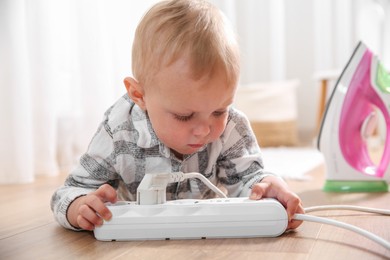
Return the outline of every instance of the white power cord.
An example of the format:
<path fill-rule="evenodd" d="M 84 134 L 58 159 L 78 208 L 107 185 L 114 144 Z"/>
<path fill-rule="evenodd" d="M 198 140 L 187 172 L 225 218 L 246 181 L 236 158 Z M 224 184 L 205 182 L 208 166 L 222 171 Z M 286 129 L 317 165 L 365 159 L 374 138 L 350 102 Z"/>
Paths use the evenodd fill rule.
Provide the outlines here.
<path fill-rule="evenodd" d="M 295 214 L 293 219 L 297 220 L 308 221 L 326 224 L 332 225 L 352 231 L 364 236 L 369 239 L 373 240 L 387 249 L 390 250 L 390 243 L 382 238 L 372 233 L 358 227 L 349 224 L 334 220 L 321 217 L 313 216 L 302 214 Z M 326 205 L 322 206 L 317 206 L 309 207 L 304 209 L 306 213 L 317 211 L 328 210 L 348 210 L 365 212 L 378 214 L 385 215 L 390 215 L 390 210 L 381 209 L 365 207 L 348 205 Z"/>
<path fill-rule="evenodd" d="M 381 209 L 365 207 L 348 205 L 326 205 L 322 206 L 316 206 L 305 208 L 305 213 L 314 212 L 312 211 L 331 210 L 348 210 L 365 212 L 378 214 L 385 215 L 390 215 L 390 210 Z"/>
<path fill-rule="evenodd" d="M 185 173 L 185 174 L 181 172 L 175 172 L 171 174 L 173 175 L 177 175 L 179 177 L 179 181 L 183 181 L 185 179 L 196 178 L 200 180 L 208 187 L 222 198 L 227 198 L 226 194 L 224 193 L 217 187 L 206 178 L 206 177 L 199 173 L 195 172 Z M 175 180 L 172 182 L 177 182 L 175 177 Z"/>
<path fill-rule="evenodd" d="M 386 248 L 386 249 L 390 250 L 390 243 L 382 238 L 372 233 L 358 227 L 349 224 L 334 220 L 321 217 L 314 216 L 302 214 L 295 214 L 293 218 L 293 219 L 297 220 L 308 221 L 326 224 L 332 225 L 352 231 L 364 236 L 369 239 L 370 239 Z"/>

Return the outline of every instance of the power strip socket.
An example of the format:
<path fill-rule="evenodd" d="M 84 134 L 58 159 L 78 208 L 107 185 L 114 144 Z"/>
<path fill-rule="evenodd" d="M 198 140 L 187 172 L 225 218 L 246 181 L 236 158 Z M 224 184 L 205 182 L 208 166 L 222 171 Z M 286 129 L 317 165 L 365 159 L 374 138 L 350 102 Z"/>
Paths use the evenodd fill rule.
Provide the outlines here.
<path fill-rule="evenodd" d="M 94 233 L 96 239 L 104 241 L 154 240 L 185 239 L 228 238 L 271 237 L 277 237 L 285 232 L 288 224 L 288 218 L 286 210 L 278 201 L 273 199 L 251 200 L 247 198 L 224 198 L 222 199 L 196 200 L 179 200 L 169 201 L 163 204 L 151 205 L 139 205 L 134 202 L 126 202 L 122 201 L 115 204 L 109 204 L 108 207 L 112 213 L 113 217 L 110 221 L 105 221 L 102 226 L 95 228 Z"/>

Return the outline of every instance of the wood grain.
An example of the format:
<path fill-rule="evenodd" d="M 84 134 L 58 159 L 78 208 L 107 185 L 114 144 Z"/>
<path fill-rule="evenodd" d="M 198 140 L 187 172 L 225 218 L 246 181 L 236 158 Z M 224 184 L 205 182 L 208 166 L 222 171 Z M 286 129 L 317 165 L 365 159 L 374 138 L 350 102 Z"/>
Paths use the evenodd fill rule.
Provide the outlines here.
<path fill-rule="evenodd" d="M 41 177 L 31 184 L 0 186 L 0 259 L 131 259 L 235 259 L 306 259 L 342 259 L 348 257 L 352 259 L 390 259 L 390 252 L 372 241 L 350 231 L 331 226 L 308 222 L 303 223 L 296 231 L 290 232 L 276 238 L 216 239 L 191 240 L 149 241 L 119 242 L 105 242 L 97 241 L 91 232 L 76 232 L 63 229 L 54 221 L 49 204 L 51 195 L 56 188 L 63 183 L 66 176 L 62 175 L 55 177 Z M 320 166 L 309 175 L 310 181 L 288 181 L 289 185 L 302 199 L 305 206 L 332 204 L 344 204 L 366 206 L 390 209 L 390 193 L 357 193 L 349 194 L 325 193 L 321 190 L 324 179 L 324 167 Z M 364 228 L 390 241 L 390 218 L 371 214 L 337 210 L 333 211 L 315 212 L 314 215 L 329 217 Z"/>

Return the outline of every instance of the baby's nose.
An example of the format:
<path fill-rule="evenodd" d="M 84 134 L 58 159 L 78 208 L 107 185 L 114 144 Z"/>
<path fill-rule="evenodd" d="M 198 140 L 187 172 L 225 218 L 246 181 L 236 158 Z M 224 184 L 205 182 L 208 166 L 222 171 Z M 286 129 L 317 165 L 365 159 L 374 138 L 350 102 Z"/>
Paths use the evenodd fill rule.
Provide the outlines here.
<path fill-rule="evenodd" d="M 211 129 L 211 127 L 208 121 L 206 120 L 203 121 L 196 124 L 193 130 L 193 134 L 196 136 L 206 136 L 210 133 Z"/>

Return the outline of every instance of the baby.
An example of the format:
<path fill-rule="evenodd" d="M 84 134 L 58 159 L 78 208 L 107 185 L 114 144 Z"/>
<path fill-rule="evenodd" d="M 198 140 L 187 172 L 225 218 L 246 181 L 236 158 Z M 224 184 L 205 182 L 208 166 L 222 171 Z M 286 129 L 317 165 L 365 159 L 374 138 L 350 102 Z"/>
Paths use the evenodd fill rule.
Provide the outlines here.
<path fill-rule="evenodd" d="M 51 207 L 57 221 L 66 228 L 77 230 L 91 230 L 113 217 L 104 202 L 114 203 L 118 200 L 136 200 L 137 187 L 146 173 L 169 172 L 199 172 L 216 185 L 223 188 L 229 197 L 247 196 L 255 200 L 267 197 L 277 198 L 287 209 L 289 220 L 288 229 L 295 229 L 302 223 L 291 219 L 295 213 L 304 213 L 299 197 L 291 191 L 283 180 L 275 175 L 264 171 L 260 150 L 247 118 L 243 114 L 232 107 L 239 76 L 240 64 L 238 46 L 232 31 L 219 10 L 207 2 L 191 0 L 160 1 L 150 9 L 143 18 L 137 28 L 134 40 L 132 57 L 133 77 L 125 78 L 124 82 L 127 93 L 108 109 L 102 122 L 91 142 L 86 153 L 81 157 L 78 165 L 59 189 L 52 196 Z M 166 197 L 170 200 L 190 198 L 195 199 L 209 198 L 214 196 L 207 186 L 198 180 L 189 180 L 168 185 Z"/>

